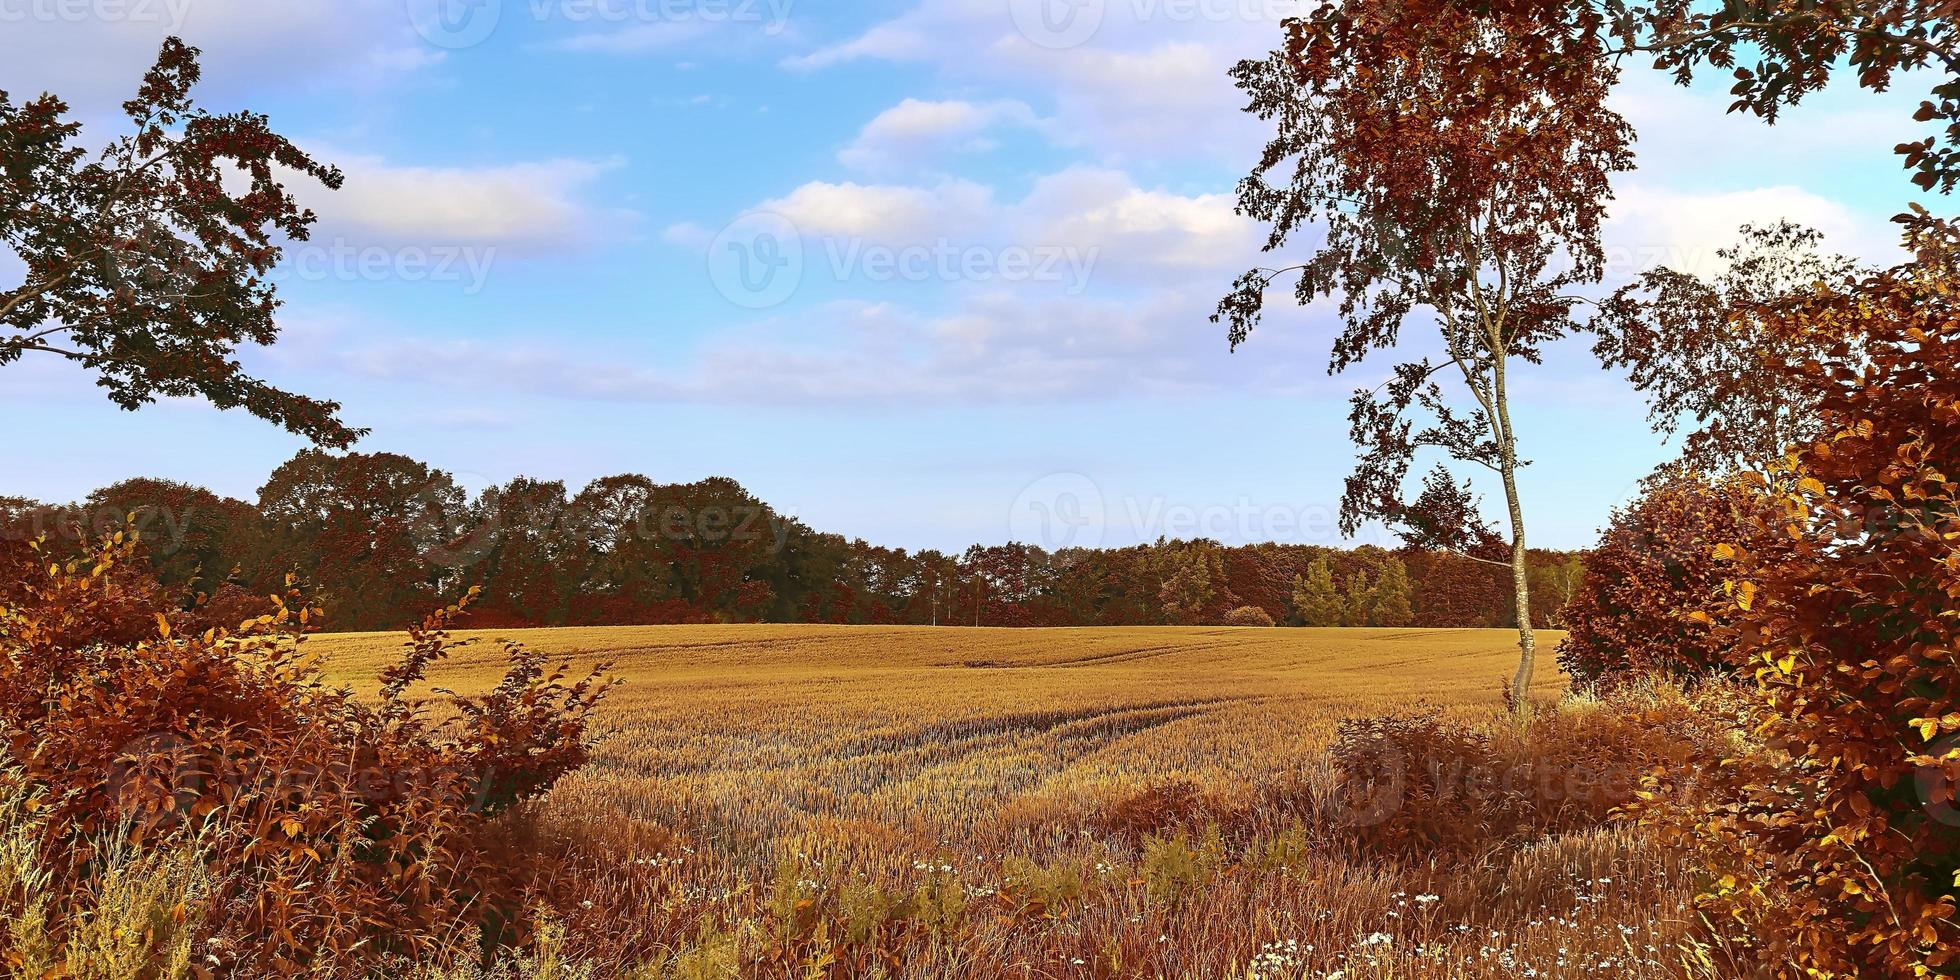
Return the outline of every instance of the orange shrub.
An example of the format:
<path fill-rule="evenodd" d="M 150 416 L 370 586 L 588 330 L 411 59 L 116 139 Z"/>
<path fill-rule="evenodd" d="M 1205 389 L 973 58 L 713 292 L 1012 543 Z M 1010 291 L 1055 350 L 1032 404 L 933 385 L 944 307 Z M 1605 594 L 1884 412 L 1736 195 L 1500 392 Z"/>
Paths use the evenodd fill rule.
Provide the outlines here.
<path fill-rule="evenodd" d="M 1827 330 L 1856 338 L 1862 357 L 1843 346 L 1830 362 L 1794 368 L 1827 392 L 1821 406 L 1827 435 L 1794 455 L 1778 486 L 1779 518 L 1762 522 L 1758 546 L 1732 548 L 1735 624 L 1722 632 L 1760 679 L 1764 751 L 1733 760 L 1737 798 L 1709 808 L 1657 806 L 1647 816 L 1702 851 L 1718 882 L 1706 900 L 1713 921 L 1741 923 L 1771 975 L 1901 977 L 1960 974 L 1960 921 L 1956 921 L 1956 876 L 1960 868 L 1960 687 L 1960 557 L 1960 313 L 1952 270 L 1929 260 L 1846 289 L 1815 291 L 1761 312 L 1774 330 Z"/>
<path fill-rule="evenodd" d="M 1605 823 L 1636 798 L 1645 776 L 1658 767 L 1686 773 L 1726 738 L 1732 723 L 1667 680 L 1650 678 L 1616 687 L 1599 702 L 1579 701 L 1535 713 L 1522 727 L 1515 720 L 1476 726 L 1448 720 L 1433 712 L 1344 721 L 1330 751 L 1337 782 L 1335 791 L 1319 804 L 1314 823 L 1348 836 L 1366 852 L 1402 857 L 1480 858 L 1496 850 Z"/>
<path fill-rule="evenodd" d="M 1256 606 L 1243 606 L 1231 610 L 1222 618 L 1223 625 L 1243 627 L 1270 627 L 1276 625 L 1273 617 L 1263 608 Z"/>
<path fill-rule="evenodd" d="M 1669 469 L 1648 479 L 1637 502 L 1615 512 L 1597 547 L 1587 556 L 1582 584 L 1562 615 L 1569 635 L 1558 647 L 1560 665 L 1581 684 L 1603 683 L 1656 670 L 1687 679 L 1724 669 L 1728 644 L 1713 628 L 1730 604 L 1720 589 L 1726 573 L 1714 555 L 1716 545 L 1740 541 L 1747 522 L 1762 511 L 1762 493 L 1738 479 L 1713 481 L 1694 473 Z"/>
<path fill-rule="evenodd" d="M 238 626 L 188 633 L 190 614 L 151 605 L 146 636 L 103 635 L 98 624 L 127 624 L 127 607 L 142 599 L 134 535 L 116 534 L 89 560 L 54 565 L 25 587 L 26 600 L 0 610 L 0 748 L 43 802 L 40 843 L 58 930 L 64 910 L 89 892 L 106 852 L 196 840 L 213 880 L 198 958 L 224 975 L 251 976 L 340 971 L 389 953 L 421 957 L 475 922 L 495 930 L 516 908 L 526 866 L 517 852 L 498 847 L 491 817 L 517 800 L 538 795 L 587 758 L 586 718 L 610 684 L 596 675 L 569 684 L 537 656 L 512 646 L 505 681 L 484 697 L 411 697 L 427 666 L 451 649 L 445 626 L 461 605 L 441 610 L 412 632 L 405 656 L 387 672 L 381 699 L 369 704 L 326 684 L 305 649 L 303 635 L 319 615 L 291 588 Z"/>

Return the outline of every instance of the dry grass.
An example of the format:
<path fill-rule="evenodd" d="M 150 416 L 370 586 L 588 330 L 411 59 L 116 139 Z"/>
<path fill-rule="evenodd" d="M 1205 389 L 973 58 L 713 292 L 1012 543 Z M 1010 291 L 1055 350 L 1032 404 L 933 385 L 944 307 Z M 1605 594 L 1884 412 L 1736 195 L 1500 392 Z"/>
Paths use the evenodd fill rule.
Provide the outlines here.
<path fill-rule="evenodd" d="M 908 837 L 917 846 L 962 839 L 1018 813 L 1017 825 L 1040 825 L 1029 817 L 1163 779 L 1188 777 L 1225 794 L 1298 769 L 1315 759 L 1340 718 L 1404 709 L 1421 700 L 1471 715 L 1498 703 L 1500 681 L 1515 665 L 1515 633 L 1491 630 L 1171 628 L 1006 629 L 789 626 L 682 626 L 500 631 L 459 636 L 509 636 L 582 662 L 610 660 L 626 682 L 604 710 L 605 741 L 595 765 L 563 782 L 555 795 L 562 804 L 647 818 L 743 850 L 797 833 L 860 820 Z M 398 637 L 386 633 L 316 637 L 334 676 L 359 684 L 397 652 Z M 494 680 L 500 662 L 488 642 L 464 651 L 432 676 L 437 684 L 467 690 Z M 1553 698 L 1563 683 L 1554 673 L 1540 691 Z"/>
<path fill-rule="evenodd" d="M 1322 752 L 1341 718 L 1405 711 L 1423 702 L 1470 723 L 1502 725 L 1499 684 L 1515 663 L 1515 633 L 1488 630 L 1149 628 L 1018 630 L 889 627 L 714 626 L 492 631 L 581 662 L 610 660 L 627 683 L 602 712 L 608 736 L 592 766 L 562 782 L 540 814 L 545 833 L 584 867 L 556 892 L 576 948 L 658 965 L 649 975 L 807 975 L 817 963 L 839 976 L 885 976 L 1450 977 L 1681 975 L 1689 881 L 1637 835 L 1604 827 L 1465 862 L 1364 860 L 1323 827 L 1296 825 L 1276 798 L 1325 792 Z M 360 633 L 315 638 L 333 676 L 361 687 L 395 651 L 398 636 Z M 1112 834 L 1109 815 L 1142 791 L 1184 779 L 1199 797 L 1152 833 Z M 466 690 L 494 679 L 497 661 L 487 643 L 436 670 L 436 684 Z M 1536 694 L 1555 700 L 1564 680 L 1548 675 Z"/>

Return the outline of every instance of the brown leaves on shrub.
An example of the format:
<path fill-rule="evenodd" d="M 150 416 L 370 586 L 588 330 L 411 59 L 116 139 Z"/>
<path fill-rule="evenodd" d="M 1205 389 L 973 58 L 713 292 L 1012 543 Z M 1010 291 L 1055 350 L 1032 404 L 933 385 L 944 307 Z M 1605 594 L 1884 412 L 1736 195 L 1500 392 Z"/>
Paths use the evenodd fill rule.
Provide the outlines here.
<path fill-rule="evenodd" d="M 528 863 L 523 855 L 494 843 L 490 818 L 517 800 L 537 796 L 586 759 L 589 713 L 610 687 L 598 672 L 568 684 L 566 670 L 512 645 L 504 681 L 484 696 L 410 696 L 426 669 L 454 648 L 446 628 L 463 604 L 439 610 L 411 632 L 403 661 L 389 672 L 381 698 L 371 703 L 327 684 L 304 644 L 319 615 L 291 586 L 235 625 L 187 632 L 182 614 L 152 605 L 143 637 L 127 636 L 128 607 L 149 597 L 134 574 L 135 534 L 118 534 L 104 541 L 92 559 L 52 564 L 19 604 L 0 609 L 0 745 L 44 801 L 49 884 L 57 908 L 89 888 L 99 855 L 123 840 L 140 845 L 196 837 L 212 873 L 204 951 L 226 975 L 289 975 L 298 971 L 347 970 L 388 952 L 414 956 L 475 923 L 498 923 L 515 911 Z"/>
<path fill-rule="evenodd" d="M 1208 815 L 1215 817 L 1220 814 L 1216 807 L 1208 803 L 1201 787 L 1190 779 L 1173 779 L 1154 783 L 1115 802 L 1103 816 L 1103 831 L 1135 845 L 1147 838 L 1176 830 L 1202 826 Z"/>
<path fill-rule="evenodd" d="M 1569 634 L 1559 647 L 1560 666 L 1582 684 L 1611 683 L 1657 671 L 1688 680 L 1726 669 L 1729 644 L 1715 630 L 1733 606 L 1721 587 L 1729 571 L 1715 549 L 1742 541 L 1751 520 L 1760 517 L 1768 503 L 1761 490 L 1740 479 L 1711 480 L 1695 473 L 1670 469 L 1649 478 L 1638 501 L 1614 514 L 1597 547 L 1587 556 L 1582 584 L 1562 614 Z"/>
<path fill-rule="evenodd" d="M 1646 774 L 1660 767 L 1685 773 L 1695 770 L 1697 757 L 1725 738 L 1729 725 L 1668 683 L 1645 682 L 1609 692 L 1602 703 L 1579 702 L 1536 713 L 1529 721 L 1474 727 L 1428 712 L 1344 721 L 1329 752 L 1336 776 L 1334 791 L 1319 802 L 1313 823 L 1350 838 L 1366 853 L 1427 859 L 1475 859 L 1511 846 L 1604 823 L 1635 799 Z M 1683 778 L 1684 792 L 1698 788 L 1695 778 Z"/>
<path fill-rule="evenodd" d="M 1755 943 L 1767 971 L 1776 976 L 1910 977 L 1960 974 L 1960 924 L 1955 918 L 1960 829 L 1952 788 L 1960 783 L 1960 550 L 1960 311 L 1950 263 L 1927 263 L 1847 285 L 1824 286 L 1752 312 L 1771 330 L 1832 332 L 1846 338 L 1824 362 L 1803 365 L 1798 383 L 1822 388 L 1825 437 L 1799 449 L 1775 477 L 1775 515 L 1758 521 L 1753 539 L 1723 549 L 1733 562 L 1724 592 L 1732 598 L 1734 622 L 1718 634 L 1759 681 L 1761 750 L 1727 759 L 1736 796 L 1717 806 L 1685 806 L 1663 798 L 1645 808 L 1646 818 L 1701 851 L 1716 880 L 1705 900 L 1712 922 L 1734 923 L 1738 940 Z"/>
<path fill-rule="evenodd" d="M 1228 611 L 1223 619 L 1223 625 L 1243 627 L 1270 627 L 1276 625 L 1273 617 L 1263 608 L 1256 606 L 1242 606 Z"/>

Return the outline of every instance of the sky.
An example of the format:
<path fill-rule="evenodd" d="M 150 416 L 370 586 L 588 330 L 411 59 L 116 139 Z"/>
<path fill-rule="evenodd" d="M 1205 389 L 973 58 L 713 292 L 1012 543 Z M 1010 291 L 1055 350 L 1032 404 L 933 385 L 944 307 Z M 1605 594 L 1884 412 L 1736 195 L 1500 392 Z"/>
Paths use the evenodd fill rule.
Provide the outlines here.
<path fill-rule="evenodd" d="M 1396 359 L 1383 353 L 1335 378 L 1325 371 L 1336 320 L 1322 307 L 1276 309 L 1236 353 L 1208 316 L 1237 274 L 1261 263 L 1262 228 L 1234 214 L 1234 191 L 1266 137 L 1225 72 L 1271 49 L 1292 3 L 1254 0 L 0 0 L 0 92 L 63 95 L 95 146 L 120 133 L 118 111 L 168 33 L 203 49 L 202 103 L 219 112 L 249 108 L 347 178 L 341 191 L 294 185 L 320 222 L 279 266 L 281 342 L 240 352 L 248 369 L 282 386 L 343 402 L 347 421 L 373 430 L 356 449 L 404 453 L 448 471 L 471 491 L 523 475 L 569 484 L 629 471 L 672 482 L 727 475 L 813 527 L 907 549 L 1004 542 L 1121 546 L 1162 536 L 1338 545 L 1333 519 L 1353 456 L 1345 423 L 1349 391 L 1378 384 Z M 1639 132 L 1637 171 L 1619 176 L 1606 235 L 1614 278 L 1660 263 L 1708 270 L 1742 223 L 1794 219 L 1821 229 L 1832 248 L 1879 262 L 1899 257 L 1889 220 L 1911 196 L 1891 146 L 1923 134 L 1910 118 L 1924 85 L 1878 95 L 1846 86 L 1819 94 L 1772 126 L 1727 112 L 1721 78 L 1688 90 L 1632 61 L 1615 102 Z M 123 413 L 71 366 L 32 359 L 0 369 L 0 493 L 66 502 L 129 475 L 174 478 L 245 499 L 304 442 L 254 418 L 182 399 Z M 1649 430 L 1641 400 L 1571 340 L 1514 384 L 1532 545 L 1580 548 L 1670 448 Z M 0 284 L 18 282 L 19 264 L 0 252 Z"/>

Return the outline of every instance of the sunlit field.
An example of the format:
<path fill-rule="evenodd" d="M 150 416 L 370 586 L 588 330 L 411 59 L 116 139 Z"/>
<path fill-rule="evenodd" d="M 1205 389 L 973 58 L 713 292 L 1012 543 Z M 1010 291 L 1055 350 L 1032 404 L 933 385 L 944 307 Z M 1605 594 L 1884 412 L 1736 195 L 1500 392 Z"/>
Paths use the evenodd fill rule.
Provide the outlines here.
<path fill-rule="evenodd" d="M 1466 721 L 1502 718 L 1501 680 L 1516 662 L 1515 633 L 1495 630 L 1146 628 L 1023 630 L 894 627 L 714 626 L 485 631 L 431 675 L 435 685 L 469 692 L 493 681 L 502 663 L 492 640 L 509 637 L 584 665 L 607 660 L 625 681 L 601 711 L 605 739 L 594 763 L 564 780 L 542 807 L 542 823 L 587 855 L 609 855 L 610 870 L 593 871 L 589 915 L 620 917 L 623 909 L 660 909 L 660 915 L 623 914 L 638 940 L 671 956 L 736 957 L 747 944 L 781 949 L 779 930 L 802 901 L 835 909 L 835 925 L 809 924 L 809 958 L 867 956 L 901 976 L 1368 976 L 1653 975 L 1680 972 L 1676 911 L 1686 892 L 1642 841 L 1619 830 L 1589 830 L 1469 862 L 1392 862 L 1345 851 L 1324 827 L 1306 826 L 1273 796 L 1324 791 L 1323 751 L 1341 719 L 1433 708 Z M 399 648 L 396 634 L 316 636 L 331 677 L 361 688 Z M 936 940 L 918 938 L 918 902 L 954 902 L 960 925 Z M 909 901 L 905 935 L 880 938 L 877 909 Z M 1536 695 L 1555 702 L 1565 682 L 1547 669 Z"/>
<path fill-rule="evenodd" d="M 496 680 L 503 663 L 492 640 L 510 637 L 583 666 L 605 660 L 625 682 L 602 711 L 603 742 L 596 764 L 561 783 L 556 800 L 669 822 L 747 852 L 756 843 L 842 821 L 871 821 L 922 846 L 997 831 L 999 820 L 1169 778 L 1190 778 L 1216 791 L 1238 790 L 1309 764 L 1342 717 L 1382 714 L 1427 703 L 1459 713 L 1487 711 L 1501 702 L 1501 681 L 1516 662 L 1516 633 L 1498 630 L 1136 628 L 1030 629 L 798 626 L 632 627 L 495 631 L 457 634 L 477 642 L 431 673 L 434 684 L 468 692 Z M 316 637 L 334 678 L 360 686 L 400 650 L 396 634 Z M 1539 693 L 1554 698 L 1564 681 L 1546 670 Z"/>

